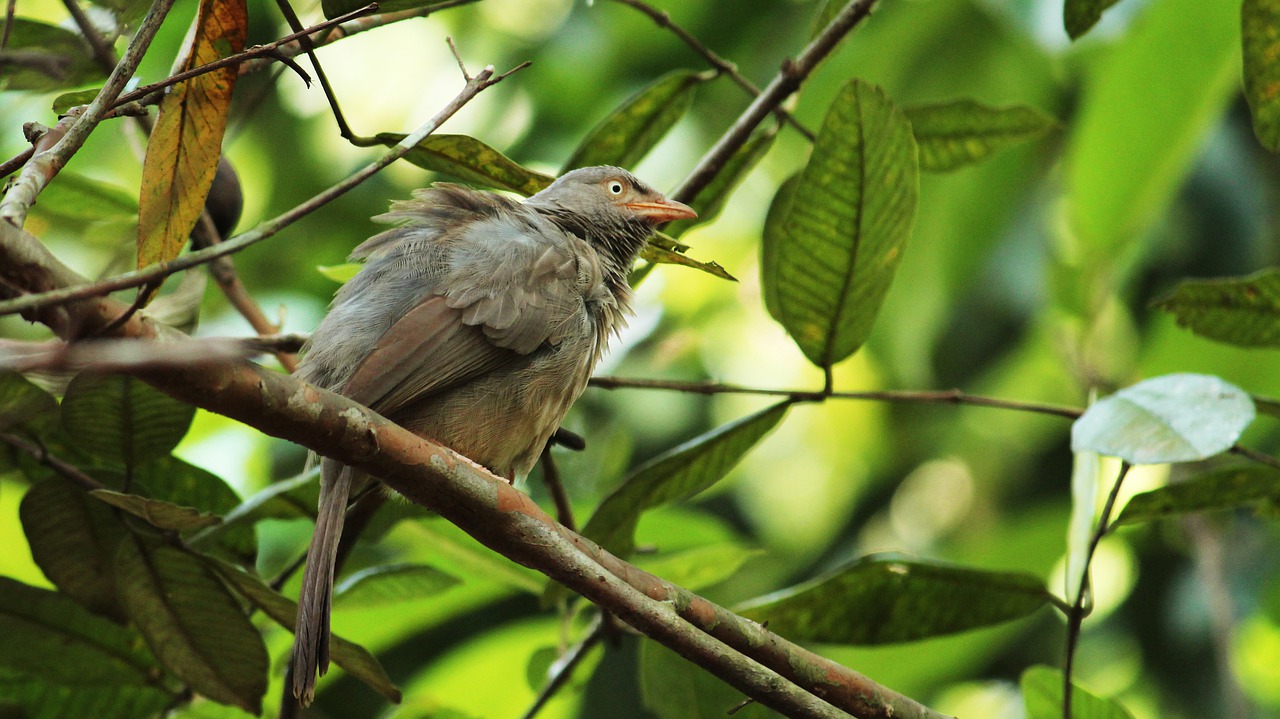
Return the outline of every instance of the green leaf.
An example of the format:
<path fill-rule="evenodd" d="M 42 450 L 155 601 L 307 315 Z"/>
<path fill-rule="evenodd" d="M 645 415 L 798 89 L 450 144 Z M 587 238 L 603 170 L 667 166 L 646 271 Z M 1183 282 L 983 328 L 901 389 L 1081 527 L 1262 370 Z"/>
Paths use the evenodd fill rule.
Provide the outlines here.
<path fill-rule="evenodd" d="M 697 547 L 677 552 L 641 556 L 636 559 L 635 564 L 644 570 L 691 591 L 698 591 L 717 584 L 731 577 L 752 558 L 762 555 L 763 550 L 749 548 L 735 541 Z"/>
<path fill-rule="evenodd" d="M 1085 34 L 1099 21 L 1103 12 L 1119 0 L 1065 0 L 1064 7 L 1064 27 L 1072 40 L 1078 39 Z"/>
<path fill-rule="evenodd" d="M 159 529 L 166 531 L 184 531 L 211 526 L 221 522 L 221 518 L 192 507 L 183 506 L 134 494 L 121 493 L 110 490 L 93 490 L 89 494 L 102 502 L 123 510 L 146 521 Z"/>
<path fill-rule="evenodd" d="M 515 589 L 534 594 L 542 593 L 545 583 L 545 577 L 539 573 L 497 555 L 452 523 L 442 520 L 437 516 L 430 516 L 402 525 L 414 544 L 447 568 L 451 574 L 467 579 L 490 580 Z"/>
<path fill-rule="evenodd" d="M 1194 374 L 1172 374 L 1147 380 L 1122 390 L 1093 404 L 1072 426 L 1072 451 L 1089 450 L 1123 459 L 1132 464 L 1153 464 L 1201 460 L 1230 449 L 1253 419 L 1256 411 L 1247 393 L 1217 377 Z"/>
<path fill-rule="evenodd" d="M 828 368 L 856 351 L 867 338 L 894 275 L 911 230 L 918 194 L 917 151 L 906 116 L 876 87 L 855 79 L 846 85 L 833 102 L 779 231 L 764 238 L 778 246 L 764 251 L 778 266 L 762 270 L 764 278 L 776 284 L 774 290 L 781 322 L 812 363 Z"/>
<path fill-rule="evenodd" d="M 21 18 L 11 18 L 9 42 L 0 53 L 0 89 L 46 92 L 75 87 L 104 78 L 105 74 L 92 59 L 89 46 L 79 34 L 56 26 Z"/>
<path fill-rule="evenodd" d="M 117 597 L 114 574 L 114 558 L 117 546 L 127 531 L 109 508 L 89 498 L 86 493 L 59 477 L 39 481 L 27 490 L 20 505 L 19 516 L 34 560 L 46 577 L 66 595 L 91 611 L 123 622 L 127 616 Z"/>
<path fill-rule="evenodd" d="M 1022 674 L 1021 684 L 1026 710 L 1027 719 L 1063 719 L 1064 678 L 1060 670 L 1046 666 L 1033 666 Z M 1072 684 L 1072 719 L 1133 719 L 1128 711 L 1116 701 L 1098 697 Z"/>
<path fill-rule="evenodd" d="M 1244 0 L 1242 10 L 1243 78 L 1246 98 L 1252 113 L 1255 133 L 1260 143 L 1270 151 L 1280 150 L 1280 0 Z"/>
<path fill-rule="evenodd" d="M 726 683 L 657 642 L 645 639 L 640 646 L 638 679 L 643 706 L 660 719 L 724 719 L 732 709 L 732 719 L 776 719 L 779 715 L 755 703 L 743 705 L 741 694 Z"/>
<path fill-rule="evenodd" d="M 39 203 L 33 207 L 33 213 L 71 222 L 135 222 L 139 211 L 137 200 L 128 192 L 119 186 L 73 173 L 63 172 L 41 193 Z"/>
<path fill-rule="evenodd" d="M 908 107 L 903 109 L 911 124 L 919 152 L 920 169 L 925 171 L 944 172 L 977 162 L 1010 145 L 1042 136 L 1058 124 L 1053 118 L 1030 106 L 990 107 L 969 99 L 952 102 Z"/>
<path fill-rule="evenodd" d="M 663 76 L 638 92 L 613 111 L 589 132 L 565 165 L 565 170 L 598 165 L 612 165 L 632 169 L 657 144 L 688 110 L 698 86 L 715 75 L 678 69 Z"/>
<path fill-rule="evenodd" d="M 1222 342 L 1245 347 L 1280 347 L 1280 269 L 1268 269 L 1240 278 L 1182 280 L 1169 295 L 1155 303 L 1158 307 L 1174 314 L 1178 324 L 1199 335 Z"/>
<path fill-rule="evenodd" d="M 1280 472 L 1273 468 L 1255 465 L 1249 465 L 1202 474 L 1188 480 L 1139 494 L 1131 498 L 1115 521 L 1117 525 L 1140 523 L 1194 512 L 1224 510 L 1280 500 Z"/>
<path fill-rule="evenodd" d="M 621 485 L 604 499 L 583 530 L 583 534 L 618 556 L 627 556 L 633 548 L 636 524 L 644 511 L 662 504 L 689 498 L 706 489 L 725 476 L 751 448 L 763 438 L 785 415 L 789 402 L 783 402 L 705 433 L 655 458 L 632 472 Z"/>
<path fill-rule="evenodd" d="M 272 589 L 258 577 L 230 564 L 211 557 L 206 557 L 207 565 L 240 594 L 278 624 L 288 630 L 294 631 L 297 604 Z M 362 647 L 334 634 L 330 640 L 330 655 L 333 662 L 391 701 L 397 703 L 401 701 L 401 692 L 391 681 L 376 658 Z"/>
<path fill-rule="evenodd" d="M 1225 105 L 1237 91 L 1240 70 L 1238 5 L 1200 0 L 1163 0 L 1147 4 L 1121 40 L 1090 64 L 1063 164 L 1068 198 L 1066 217 L 1072 241 L 1072 260 L 1092 275 L 1077 291 L 1089 294 L 1101 291 L 1100 286 L 1114 287 L 1117 280 L 1111 268 L 1128 259 L 1124 252 L 1163 211 L 1183 183 L 1207 133 L 1219 123 Z"/>
<path fill-rule="evenodd" d="M 512 191 L 527 196 L 534 194 L 551 184 L 554 178 L 525 168 L 479 140 L 463 135 L 433 135 L 429 136 L 406 154 L 404 159 L 423 169 L 450 175 L 463 181 L 489 187 Z M 406 135 L 393 133 L 380 133 L 373 138 L 377 142 L 392 148 L 403 140 Z"/>
<path fill-rule="evenodd" d="M 364 264 L 355 262 L 329 266 L 317 266 L 316 269 L 324 277 L 340 284 L 345 283 L 354 277 L 362 268 Z"/>
<path fill-rule="evenodd" d="M 334 588 L 334 606 L 345 608 L 379 606 L 415 600 L 442 592 L 460 583 L 460 579 L 429 565 L 415 564 L 395 564 L 370 567 L 348 577 Z"/>
<path fill-rule="evenodd" d="M 164 709 L 177 701 L 176 697 L 156 687 L 120 685 L 86 685 L 73 680 L 61 683 L 45 676 L 30 675 L 0 667 L 0 719 L 61 719 L 87 717 L 95 719 L 135 719 L 160 716 Z"/>
<path fill-rule="evenodd" d="M 737 280 L 720 265 L 714 261 L 706 262 L 696 260 L 684 254 L 663 248 L 653 243 L 648 243 L 641 249 L 640 258 L 655 264 L 671 264 L 693 268 L 722 279 L 736 282 Z"/>
<path fill-rule="evenodd" d="M 720 214 L 733 191 L 759 162 L 773 145 L 780 126 L 776 123 L 752 135 L 745 144 L 734 153 L 716 176 L 687 203 L 699 213 L 697 219 L 679 220 L 666 226 L 667 235 L 678 237 L 695 225 L 708 224 Z"/>
<path fill-rule="evenodd" d="M 7 577 L 0 577 L 0 635 L 5 638 L 0 644 L 0 667 L 43 678 L 54 684 L 110 686 L 114 685 L 143 686 L 153 684 L 153 675 L 157 670 L 156 662 L 146 651 L 138 648 L 138 634 L 88 612 L 65 595 L 23 584 Z"/>
<path fill-rule="evenodd" d="M 267 685 L 268 656 L 260 634 L 249 621 L 236 600 L 199 557 L 169 545 L 145 543 L 137 538 L 121 542 L 116 558 L 117 590 L 125 609 L 163 665 L 195 691 L 214 700 L 242 708 L 251 713 L 258 714 Z"/>
<path fill-rule="evenodd" d="M 858 560 L 832 574 L 750 602 L 738 610 L 745 617 L 768 623 L 770 629 L 794 641 L 851 644 L 886 644 L 950 634 L 1025 617 L 1052 603 L 1052 597 L 1039 578 L 1028 574 L 997 572 L 871 556 Z"/>
<path fill-rule="evenodd" d="M 172 456 L 165 456 L 134 470 L 133 477 L 137 493 L 171 504 L 196 508 L 210 514 L 224 516 L 241 505 L 241 497 L 220 477 Z M 237 558 L 252 562 L 257 554 L 257 543 L 253 527 L 245 525 L 235 525 L 221 533 L 218 544 Z"/>
<path fill-rule="evenodd" d="M 55 416 L 57 403 L 53 396 L 16 372 L 8 371 L 0 371 L 0 431 L 9 431 L 18 427 L 30 427 Z"/>
<path fill-rule="evenodd" d="M 762 297 L 766 310 L 777 321 L 782 322 L 782 316 L 778 307 L 777 249 L 782 241 L 783 221 L 788 215 L 800 182 L 800 175 L 796 174 L 783 181 L 776 191 L 766 215 L 763 228 L 760 260 Z"/>
<path fill-rule="evenodd" d="M 97 87 L 89 89 L 74 91 L 63 93 L 55 97 L 51 105 L 51 110 L 60 117 L 72 108 L 88 104 L 101 92 L 101 87 Z"/>
<path fill-rule="evenodd" d="M 68 385 L 62 404 L 62 416 L 64 427 L 83 451 L 96 458 L 118 466 L 131 467 L 169 454 L 185 434 L 194 414 L 194 408 L 169 397 L 137 380 L 123 375 L 103 375 L 84 372 L 76 376 Z"/>

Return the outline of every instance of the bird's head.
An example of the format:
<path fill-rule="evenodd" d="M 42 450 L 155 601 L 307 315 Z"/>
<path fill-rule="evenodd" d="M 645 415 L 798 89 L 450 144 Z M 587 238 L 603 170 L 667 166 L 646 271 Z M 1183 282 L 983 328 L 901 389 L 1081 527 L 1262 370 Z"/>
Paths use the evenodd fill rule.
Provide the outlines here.
<path fill-rule="evenodd" d="M 594 166 L 577 169 L 566 173 L 545 189 L 526 200 L 526 204 L 545 214 L 559 226 L 608 252 L 620 267 L 629 267 L 647 238 L 656 226 L 670 221 L 697 217 L 696 212 L 685 204 L 669 199 L 624 169 L 611 166 Z"/>

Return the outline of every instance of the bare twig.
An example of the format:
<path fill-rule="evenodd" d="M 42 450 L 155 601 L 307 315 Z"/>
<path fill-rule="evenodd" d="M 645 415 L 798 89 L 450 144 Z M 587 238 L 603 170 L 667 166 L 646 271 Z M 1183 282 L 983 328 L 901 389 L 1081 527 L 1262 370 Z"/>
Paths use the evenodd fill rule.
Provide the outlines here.
<path fill-rule="evenodd" d="M 292 209 L 216 246 L 182 255 L 176 258 L 90 284 L 68 287 L 43 293 L 27 295 L 0 303 L 0 316 L 61 305 L 92 297 L 102 296 L 118 290 L 139 286 L 149 282 L 239 251 L 268 238 L 360 184 L 407 153 L 480 92 L 525 67 L 525 63 L 497 76 L 491 65 L 469 79 L 462 91 L 435 116 L 408 136 L 379 159 Z"/>
<path fill-rule="evenodd" d="M 719 72 L 727 76 L 753 97 L 759 97 L 761 90 L 739 72 L 735 64 L 721 57 L 686 30 L 671 19 L 669 13 L 658 9 L 640 0 L 612 0 L 633 8 L 648 16 L 660 27 L 668 30 L 703 58 Z M 773 111 L 782 120 L 791 125 L 811 142 L 815 140 L 815 135 L 783 108 L 777 107 Z"/>
<path fill-rule="evenodd" d="M 1072 419 L 1080 417 L 1084 410 L 1066 406 L 1011 400 L 966 394 L 957 389 L 933 391 L 894 390 L 838 392 L 813 392 L 768 388 L 757 388 L 714 382 L 691 382 L 599 376 L 591 378 L 590 386 L 605 389 L 632 388 L 666 390 L 707 395 L 724 394 L 747 394 L 790 397 L 798 401 L 814 401 L 826 398 L 855 400 L 970 405 L 1044 414 Z"/>
<path fill-rule="evenodd" d="M 117 61 L 114 50 L 93 25 L 76 0 L 63 0 L 63 4 L 78 28 L 90 46 L 94 60 L 104 71 L 111 72 Z"/>
<path fill-rule="evenodd" d="M 317 79 L 334 116 L 341 137 L 350 139 L 353 134 L 342 112 L 336 95 L 318 58 L 315 53 L 315 46 L 310 36 L 304 29 L 296 13 L 288 0 L 276 0 L 277 5 L 290 28 L 299 34 L 297 41 L 302 49 L 307 55 L 316 74 Z"/>
<path fill-rule="evenodd" d="M 1088 592 L 1089 566 L 1100 542 L 1108 533 L 1111 515 L 1123 482 L 1131 466 L 1127 461 L 1121 467 L 1116 480 L 1099 515 L 1096 528 L 1092 536 L 1084 558 L 1083 569 L 1077 591 L 1067 615 L 1067 633 L 1063 673 L 1064 677 L 1063 698 L 1063 719 L 1071 719 L 1072 715 L 1071 709 L 1073 693 L 1072 676 L 1075 653 L 1083 621 L 1086 614 L 1084 603 Z"/>
<path fill-rule="evenodd" d="M 571 530 L 577 531 L 573 510 L 562 481 L 551 450 L 554 440 L 548 442 L 540 458 L 540 464 L 542 471 L 542 478 L 550 493 L 556 508 L 557 520 L 563 525 Z"/>
<path fill-rule="evenodd" d="M 20 168 L 31 158 L 34 153 L 34 147 L 28 147 L 20 153 L 0 164 L 0 179 L 6 177 Z"/>
<path fill-rule="evenodd" d="M 803 82 L 825 57 L 832 52 L 842 38 L 869 14 L 876 0 L 851 0 L 794 60 L 787 60 L 777 75 L 712 148 L 703 157 L 684 181 L 673 193 L 674 199 L 687 202 L 697 195 L 718 173 L 733 155 L 750 137 L 757 125 L 800 87 Z"/>
<path fill-rule="evenodd" d="M 279 48 L 304 36 L 316 33 L 377 10 L 377 3 L 370 4 L 338 17 L 298 31 L 267 44 L 252 47 L 210 63 L 175 74 L 161 81 L 140 87 L 128 93 L 121 95 L 117 104 L 122 104 L 141 99 L 167 87 L 222 68 L 243 63 L 256 58 L 269 57 L 278 52 Z"/>
<path fill-rule="evenodd" d="M 66 163 L 83 145 L 92 131 L 105 117 L 136 70 L 151 42 L 175 0 L 155 0 L 121 60 L 114 68 L 100 92 L 55 145 L 47 150 L 35 153 L 0 203 L 0 219 L 20 228 L 24 223 L 27 212 L 43 189 Z"/>
<path fill-rule="evenodd" d="M 1274 468 L 1280 469 L 1280 460 L 1270 455 L 1237 444 L 1232 447 L 1230 451 L 1234 454 L 1244 457 L 1252 461 Z"/>
<path fill-rule="evenodd" d="M 103 484 L 74 466 L 50 454 L 45 448 L 22 437 L 11 433 L 0 433 L 0 440 L 9 445 L 33 457 L 36 461 L 52 470 L 59 475 L 67 479 L 86 491 L 108 489 Z"/>
<path fill-rule="evenodd" d="M 604 623 L 598 615 L 589 628 L 585 637 L 556 660 L 548 670 L 548 679 L 529 708 L 522 716 L 522 719 L 533 719 L 556 693 L 568 683 L 577 668 L 604 636 Z"/>

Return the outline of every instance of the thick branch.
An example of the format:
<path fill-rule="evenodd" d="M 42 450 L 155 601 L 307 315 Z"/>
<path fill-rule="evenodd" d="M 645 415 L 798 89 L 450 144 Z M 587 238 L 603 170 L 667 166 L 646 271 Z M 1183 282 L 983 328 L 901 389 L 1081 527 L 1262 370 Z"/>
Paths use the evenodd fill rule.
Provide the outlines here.
<path fill-rule="evenodd" d="M 383 478 L 396 492 L 441 514 L 490 548 L 560 582 L 764 704 L 794 717 L 840 717 L 843 710 L 865 719 L 940 716 L 917 703 L 769 633 L 760 626 L 625 563 L 553 521 L 529 497 L 460 455 L 412 434 L 351 401 L 249 363 L 235 363 L 213 368 L 146 372 L 139 376 L 162 390 L 189 403 L 235 418 L 271 435 L 291 440 Z M 83 281 L 53 258 L 32 236 L 0 223 L 0 278 L 34 292 Z M 119 314 L 123 305 L 103 297 L 66 306 L 38 308 L 39 318 L 67 338 L 69 329 L 97 331 Z M 166 330 L 142 313 L 117 328 L 119 336 L 154 338 Z"/>
<path fill-rule="evenodd" d="M 798 90 L 803 82 L 829 53 L 833 51 L 841 39 L 869 14 L 876 0 L 852 0 L 794 60 L 787 60 L 777 75 L 742 114 L 730 129 L 724 133 L 714 147 L 706 153 L 691 173 L 673 194 L 673 198 L 687 203 L 712 181 L 737 150 L 747 141 L 758 124 L 777 109 L 791 95 Z"/>

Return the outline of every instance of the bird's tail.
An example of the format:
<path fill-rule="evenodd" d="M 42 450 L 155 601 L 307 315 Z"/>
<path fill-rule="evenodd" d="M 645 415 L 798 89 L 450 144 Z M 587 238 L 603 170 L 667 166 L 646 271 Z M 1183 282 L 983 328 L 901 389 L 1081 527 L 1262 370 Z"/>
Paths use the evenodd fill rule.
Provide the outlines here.
<path fill-rule="evenodd" d="M 306 707 L 312 702 L 317 676 L 327 673 L 329 661 L 330 617 L 336 557 L 352 485 L 352 469 L 333 460 L 325 459 L 322 466 L 322 481 L 315 529 L 308 553 L 298 604 L 292 660 L 293 695 Z"/>

